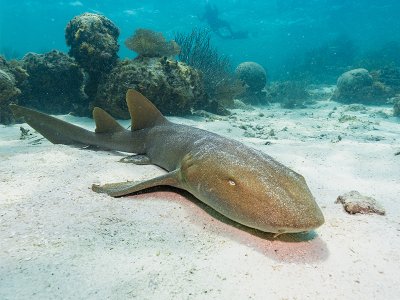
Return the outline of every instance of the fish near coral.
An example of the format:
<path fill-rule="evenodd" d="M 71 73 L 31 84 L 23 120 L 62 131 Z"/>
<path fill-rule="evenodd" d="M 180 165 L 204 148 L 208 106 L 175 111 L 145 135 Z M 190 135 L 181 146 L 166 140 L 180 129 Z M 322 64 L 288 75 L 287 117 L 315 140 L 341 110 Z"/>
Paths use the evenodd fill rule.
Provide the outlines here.
<path fill-rule="evenodd" d="M 30 109 L 15 105 L 9 106 L 16 117 L 24 117 L 25 121 L 50 141 L 54 143 L 97 146 L 104 149 L 124 151 L 138 154 L 130 160 L 137 164 L 154 164 L 166 170 L 166 174 L 149 180 L 98 185 L 92 185 L 95 192 L 103 192 L 115 197 L 122 196 L 157 186 L 171 186 L 188 191 L 200 200 L 228 218 L 239 223 L 259 230 L 278 234 L 308 231 L 323 225 L 324 218 L 303 177 L 260 151 L 250 148 L 241 143 L 204 130 L 173 123 L 167 120 L 150 101 L 137 91 L 128 90 L 126 97 L 127 105 L 132 118 L 132 130 L 125 129 L 107 113 L 99 108 L 94 108 L 93 115 L 96 125 L 96 131 L 92 132 L 50 116 Z"/>

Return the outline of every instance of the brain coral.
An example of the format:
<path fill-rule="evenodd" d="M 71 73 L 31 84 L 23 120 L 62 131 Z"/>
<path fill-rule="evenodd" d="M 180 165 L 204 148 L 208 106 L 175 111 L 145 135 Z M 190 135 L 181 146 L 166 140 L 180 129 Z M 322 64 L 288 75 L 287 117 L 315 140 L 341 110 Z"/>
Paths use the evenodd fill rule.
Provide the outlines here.
<path fill-rule="evenodd" d="M 265 87 L 267 80 L 267 75 L 265 69 L 260 65 L 254 62 L 243 62 L 237 66 L 235 72 L 238 78 L 246 83 L 249 91 L 256 92 L 261 91 Z"/>
<path fill-rule="evenodd" d="M 381 82 L 373 78 L 367 69 L 360 68 L 348 71 L 342 74 L 337 81 L 337 87 L 331 100 L 346 103 L 380 104 L 386 103 L 387 99 L 393 96 L 393 90 Z"/>
<path fill-rule="evenodd" d="M 246 87 L 245 93 L 241 95 L 241 99 L 248 103 L 253 104 L 261 103 L 265 102 L 265 93 L 263 90 L 267 82 L 267 74 L 264 68 L 260 65 L 254 62 L 243 62 L 237 66 L 235 71 L 237 78 L 245 83 Z"/>

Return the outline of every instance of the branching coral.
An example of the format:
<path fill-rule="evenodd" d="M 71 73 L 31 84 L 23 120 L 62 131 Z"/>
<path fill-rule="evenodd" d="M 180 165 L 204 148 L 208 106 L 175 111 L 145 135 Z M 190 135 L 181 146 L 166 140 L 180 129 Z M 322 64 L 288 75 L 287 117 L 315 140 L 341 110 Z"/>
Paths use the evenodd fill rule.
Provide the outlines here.
<path fill-rule="evenodd" d="M 206 90 L 210 99 L 223 105 L 228 106 L 233 103 L 233 98 L 242 92 L 243 90 L 241 82 L 234 78 L 230 70 L 231 66 L 228 58 L 218 53 L 217 49 L 212 46 L 210 40 L 211 36 L 209 31 L 205 29 L 200 29 L 194 28 L 190 34 L 179 33 L 176 35 L 175 40 L 181 48 L 181 52 L 178 56 L 179 60 L 201 71 L 203 74 Z"/>
<path fill-rule="evenodd" d="M 180 48 L 178 44 L 174 41 L 170 41 L 168 42 L 160 32 L 155 32 L 151 30 L 145 29 L 137 29 L 133 35 L 125 41 L 126 47 L 136 52 L 139 56 L 148 57 L 153 57 L 174 56 L 179 54 Z"/>

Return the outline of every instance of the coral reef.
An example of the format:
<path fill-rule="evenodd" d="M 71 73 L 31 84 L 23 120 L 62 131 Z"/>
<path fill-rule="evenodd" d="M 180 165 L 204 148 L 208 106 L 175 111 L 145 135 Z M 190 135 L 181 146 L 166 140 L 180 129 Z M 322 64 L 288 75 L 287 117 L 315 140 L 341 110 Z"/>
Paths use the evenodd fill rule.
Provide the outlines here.
<path fill-rule="evenodd" d="M 171 41 L 167 42 L 162 33 L 151 31 L 153 30 L 143 29 L 141 28 L 136 30 L 134 34 L 125 41 L 125 44 L 127 48 L 136 52 L 139 56 L 150 57 L 175 56 L 180 53 L 180 47 L 175 41 Z"/>
<path fill-rule="evenodd" d="M 359 68 L 343 73 L 339 78 L 337 82 L 337 87 L 331 99 L 335 101 L 346 103 L 380 104 L 384 104 L 388 99 L 394 95 L 394 93 L 392 89 L 381 82 L 374 79 L 366 69 Z"/>
<path fill-rule="evenodd" d="M 389 87 L 396 93 L 400 93 L 400 69 L 395 67 L 381 67 L 383 68 L 373 71 L 370 72 L 370 73 L 374 80 L 374 81 L 378 81 Z"/>
<path fill-rule="evenodd" d="M 281 82 L 273 82 L 271 85 L 267 87 L 266 94 L 266 98 L 268 102 L 276 102 L 280 103 L 283 108 L 288 108 L 288 109 L 304 107 L 305 103 L 310 100 L 310 93 L 306 90 L 306 86 L 304 82 L 296 81 L 285 81 Z"/>
<path fill-rule="evenodd" d="M 5 46 L 0 46 L 0 56 L 3 56 L 5 60 L 17 59 L 21 57 L 22 56 L 20 52 L 15 49 L 11 47 Z"/>
<path fill-rule="evenodd" d="M 13 75 L 5 71 L 0 68 L 0 103 L 1 103 L 5 102 L 21 93 L 19 89 L 16 87 L 16 83 L 15 79 Z"/>
<path fill-rule="evenodd" d="M 119 35 L 119 29 L 108 19 L 101 15 L 90 13 L 85 13 L 75 17 L 70 21 L 66 27 L 65 33 L 66 43 L 70 48 L 69 53 L 89 75 L 89 80 L 85 90 L 86 94 L 90 97 L 94 97 L 96 93 L 97 85 L 103 76 L 110 71 L 117 62 L 118 58 L 117 54 L 119 47 L 117 40 Z"/>
<path fill-rule="evenodd" d="M 242 83 L 236 79 L 230 71 L 231 67 L 229 59 L 225 56 L 219 54 L 216 48 L 211 45 L 209 30 L 194 28 L 189 34 L 179 33 L 175 36 L 175 40 L 179 45 L 181 49 L 178 59 L 188 65 L 201 71 L 203 75 L 204 83 L 207 95 L 210 100 L 211 107 L 202 107 L 213 112 L 213 107 L 229 107 L 233 106 L 235 97 L 243 92 L 244 88 Z"/>
<path fill-rule="evenodd" d="M 264 68 L 260 65 L 254 62 L 243 62 L 236 67 L 235 73 L 238 79 L 244 82 L 246 87 L 245 91 L 239 98 L 247 103 L 256 104 L 261 103 L 265 103 L 265 93 L 263 90 L 266 85 L 267 81 L 267 74 Z"/>
<path fill-rule="evenodd" d="M 23 105 L 36 108 L 48 113 L 65 113 L 74 112 L 80 115 L 88 115 L 88 100 L 83 90 L 85 81 L 85 76 L 83 71 L 78 65 L 74 59 L 66 54 L 55 50 L 44 54 L 27 53 L 21 61 L 22 66 L 28 72 L 29 76 L 22 88 L 22 94 L 19 99 L 20 103 Z"/>
<path fill-rule="evenodd" d="M 13 123 L 14 119 L 13 115 L 7 106 L 12 102 L 17 102 L 18 96 L 22 93 L 19 87 L 27 77 L 26 71 L 20 67 L 16 61 L 7 62 L 4 58 L 0 56 L 0 124 L 8 124 Z"/>
<path fill-rule="evenodd" d="M 125 98 L 127 88 L 133 88 L 141 92 L 147 97 L 159 108 L 162 113 L 169 115 L 181 115 L 190 114 L 191 110 L 204 106 L 207 101 L 201 73 L 195 69 L 183 63 L 172 60 L 165 57 L 159 58 L 139 57 L 133 60 L 124 60 L 119 62 L 99 86 L 96 100 L 96 104 L 104 108 L 115 117 L 126 119 L 130 117 L 126 107 Z"/>

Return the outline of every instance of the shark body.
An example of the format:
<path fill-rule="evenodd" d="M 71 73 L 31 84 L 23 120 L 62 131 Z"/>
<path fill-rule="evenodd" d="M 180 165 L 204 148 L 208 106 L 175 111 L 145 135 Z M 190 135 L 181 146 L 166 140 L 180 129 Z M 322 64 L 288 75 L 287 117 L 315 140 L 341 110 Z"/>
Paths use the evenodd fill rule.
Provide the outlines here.
<path fill-rule="evenodd" d="M 92 132 L 40 112 L 16 105 L 9 106 L 16 117 L 23 117 L 28 124 L 53 143 L 76 145 L 90 145 L 109 150 L 116 150 L 137 154 L 128 160 L 137 164 L 154 164 L 166 170 L 166 174 L 149 180 L 106 184 L 102 186 L 93 185 L 92 189 L 97 192 L 103 192 L 115 197 L 126 195 L 148 188 L 158 186 L 171 186 L 188 191 L 200 200 L 228 218 L 242 224 L 259 230 L 278 234 L 308 231 L 323 225 L 324 217 L 302 176 L 276 161 L 264 153 L 248 147 L 241 143 L 204 130 L 173 123 L 167 120 L 150 101 L 137 91 L 128 90 L 126 98 L 132 121 L 131 130 L 125 129 L 101 108 L 94 108 L 93 115 L 96 125 L 96 131 Z"/>

